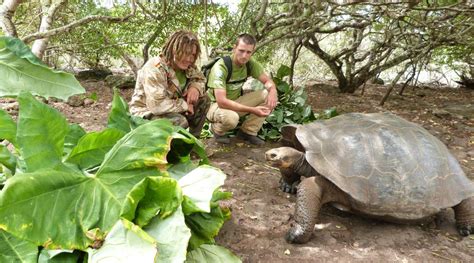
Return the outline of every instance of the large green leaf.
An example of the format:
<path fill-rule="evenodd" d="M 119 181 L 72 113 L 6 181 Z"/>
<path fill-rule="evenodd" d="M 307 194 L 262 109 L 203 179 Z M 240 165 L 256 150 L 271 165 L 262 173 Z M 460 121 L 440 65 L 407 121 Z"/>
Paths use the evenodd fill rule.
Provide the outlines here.
<path fill-rule="evenodd" d="M 142 227 L 148 224 L 151 219 L 156 216 L 163 219 L 173 213 L 182 202 L 182 192 L 178 185 L 178 182 L 172 178 L 166 177 L 149 177 L 140 182 L 131 190 L 123 207 L 122 217 L 131 221 L 133 220 L 138 226 Z"/>
<path fill-rule="evenodd" d="M 79 139 L 76 146 L 72 150 L 69 155 L 66 159 L 66 162 L 77 164 L 81 169 L 86 169 L 95 166 L 99 165 L 104 159 L 105 154 L 115 145 L 118 140 L 122 138 L 126 133 L 122 131 L 114 128 L 110 128 L 104 130 L 100 132 L 92 132 L 85 135 Z"/>
<path fill-rule="evenodd" d="M 109 114 L 108 120 L 108 124 L 107 126 L 111 128 L 115 128 L 123 131 L 128 132 L 134 128 L 133 122 L 131 118 L 130 114 L 128 110 L 128 105 L 124 99 L 120 95 L 119 97 L 118 91 L 114 88 L 114 94 L 112 102 L 111 110 Z"/>
<path fill-rule="evenodd" d="M 137 116 L 133 116 L 129 113 L 128 106 L 127 102 L 121 97 L 116 89 L 115 90 L 110 113 L 109 114 L 107 127 L 114 128 L 127 132 L 135 128 L 148 122 L 149 121 Z"/>
<path fill-rule="evenodd" d="M 8 113 L 1 109 L 0 110 L 0 140 L 5 139 L 14 144 L 16 143 L 16 124 Z"/>
<path fill-rule="evenodd" d="M 189 160 L 185 162 L 180 162 L 169 167 L 167 171 L 172 178 L 178 181 L 180 179 L 193 170 L 198 167 L 198 165 L 193 163 L 191 160 Z"/>
<path fill-rule="evenodd" d="M 33 64 L 41 66 L 46 66 L 38 57 L 31 52 L 30 48 L 26 45 L 20 40 L 16 38 L 12 37 L 0 37 L 0 45 L 4 45 L 4 48 L 6 48 L 10 51 L 14 53 L 17 57 L 24 58 L 26 59 Z"/>
<path fill-rule="evenodd" d="M 168 217 L 163 219 L 158 217 L 155 217 L 148 226 L 144 227 L 144 230 L 157 241 L 159 254 L 156 262 L 183 262 L 186 258 L 187 247 L 191 234 L 191 232 L 184 222 L 184 215 L 181 207 L 178 207 L 175 212 Z"/>
<path fill-rule="evenodd" d="M 214 238 L 218 233 L 225 221 L 227 221 L 230 217 L 230 210 L 227 208 L 222 208 L 218 206 L 211 207 L 211 213 L 206 213 L 200 212 L 191 214 L 185 217 L 185 221 L 187 226 L 191 229 L 192 235 L 189 244 L 189 248 L 193 249 L 197 248 L 203 244 L 215 244 Z"/>
<path fill-rule="evenodd" d="M 41 63 L 21 41 L 17 39 L 9 37 L 0 37 L 0 80 L 0 97 L 5 96 L 18 96 L 21 91 L 28 91 L 33 94 L 45 97 L 54 97 L 66 100 L 68 97 L 76 94 L 85 93 L 84 89 L 72 74 L 53 70 Z"/>
<path fill-rule="evenodd" d="M 189 252 L 187 258 L 185 262 L 188 263 L 195 263 L 193 262 L 200 263 L 238 263 L 242 261 L 230 251 L 222 246 L 204 244 L 198 248 Z"/>
<path fill-rule="evenodd" d="M 38 249 L 36 245 L 30 242 L 17 238 L 6 232 L 0 229 L 0 262 L 20 262 L 24 263 L 31 262 L 36 262 L 38 251 Z"/>
<path fill-rule="evenodd" d="M 67 134 L 65 138 L 64 147 L 64 155 L 67 156 L 77 144 L 80 138 L 86 134 L 85 130 L 79 125 L 77 124 L 69 124 L 69 129 Z"/>
<path fill-rule="evenodd" d="M 106 238 L 102 246 L 98 250 L 88 249 L 89 256 L 88 263 L 103 262 L 154 262 L 158 253 L 156 245 L 156 241 L 140 228 L 125 219 L 120 219 L 114 226 Z"/>
<path fill-rule="evenodd" d="M 38 263 L 77 263 L 79 258 L 83 252 L 76 250 L 56 250 L 42 249 L 38 258 Z"/>
<path fill-rule="evenodd" d="M 182 189 L 184 195 L 188 197 L 199 210 L 191 212 L 210 212 L 210 203 L 215 189 L 223 185 L 226 177 L 226 175 L 220 170 L 211 166 L 204 165 L 195 169 L 179 180 L 179 184 Z M 189 210 L 185 210 L 187 215 L 190 213 Z"/>
<path fill-rule="evenodd" d="M 20 108 L 18 124 L 17 140 L 20 154 L 26 165 L 26 172 L 36 171 L 42 169 L 50 169 L 62 164 L 61 160 L 63 152 L 64 139 L 68 131 L 68 124 L 65 118 L 56 110 L 36 100 L 31 94 L 24 92 L 18 98 Z"/>
<path fill-rule="evenodd" d="M 166 156 L 169 150 L 174 128 L 169 121 L 161 120 L 156 120 L 141 126 L 124 136 L 106 155 L 104 161 L 95 175 L 85 175 L 78 172 L 46 170 L 18 175 L 9 179 L 0 195 L 0 228 L 12 233 L 17 236 L 34 242 L 49 248 L 84 249 L 95 241 L 100 240 L 118 219 L 123 205 L 131 189 L 139 182 L 148 176 L 159 176 L 167 165 Z"/>
<path fill-rule="evenodd" d="M 7 168 L 14 173 L 15 172 L 16 164 L 16 158 L 8 149 L 5 145 L 1 144 L 0 145 L 0 164 L 5 166 Z"/>

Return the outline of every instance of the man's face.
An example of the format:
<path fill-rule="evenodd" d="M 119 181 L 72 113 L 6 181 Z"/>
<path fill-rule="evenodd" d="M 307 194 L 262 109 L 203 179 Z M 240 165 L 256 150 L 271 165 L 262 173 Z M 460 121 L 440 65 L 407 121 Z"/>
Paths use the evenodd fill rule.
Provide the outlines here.
<path fill-rule="evenodd" d="M 236 64 L 241 66 L 247 63 L 250 59 L 253 53 L 255 46 L 253 45 L 247 44 L 243 41 L 239 40 L 238 44 L 234 46 L 233 50 L 234 58 Z"/>
<path fill-rule="evenodd" d="M 192 65 L 193 65 L 196 59 L 197 51 L 197 50 L 196 46 L 192 46 L 192 48 L 190 48 L 184 52 L 184 54 L 179 58 L 175 58 L 175 60 L 174 62 L 177 68 L 182 70 L 186 70 L 187 69 Z"/>

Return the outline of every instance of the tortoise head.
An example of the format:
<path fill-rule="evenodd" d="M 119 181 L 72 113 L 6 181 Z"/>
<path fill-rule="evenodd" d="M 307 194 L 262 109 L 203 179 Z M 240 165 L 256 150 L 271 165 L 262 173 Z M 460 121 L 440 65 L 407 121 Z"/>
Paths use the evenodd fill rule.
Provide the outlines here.
<path fill-rule="evenodd" d="M 279 147 L 281 148 L 276 148 L 269 150 L 265 153 L 266 159 L 271 165 L 271 166 L 279 168 L 288 168 L 298 163 L 298 162 L 302 157 L 304 154 L 301 152 L 293 148 L 289 147 Z"/>

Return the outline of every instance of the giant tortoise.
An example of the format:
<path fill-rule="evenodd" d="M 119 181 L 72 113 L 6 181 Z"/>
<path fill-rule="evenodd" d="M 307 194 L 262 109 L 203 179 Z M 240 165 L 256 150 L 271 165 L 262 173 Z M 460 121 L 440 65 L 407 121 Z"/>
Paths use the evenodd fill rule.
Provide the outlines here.
<path fill-rule="evenodd" d="M 420 126 L 389 113 L 375 113 L 369 114 L 351 113 L 338 116 L 328 120 L 318 121 L 308 124 L 287 126 L 282 129 L 283 141 L 291 147 L 283 147 L 272 149 L 266 152 L 266 158 L 272 166 L 280 168 L 283 181 L 282 189 L 288 192 L 292 190 L 299 179 L 303 178 L 297 187 L 297 197 L 295 213 L 295 224 L 286 235 L 286 240 L 291 243 L 304 243 L 309 240 L 322 205 L 328 203 L 355 213 L 395 222 L 409 222 L 422 220 L 433 215 L 442 209 L 453 207 L 458 231 L 463 237 L 474 233 L 474 183 L 466 177 L 459 164 L 443 143 Z"/>

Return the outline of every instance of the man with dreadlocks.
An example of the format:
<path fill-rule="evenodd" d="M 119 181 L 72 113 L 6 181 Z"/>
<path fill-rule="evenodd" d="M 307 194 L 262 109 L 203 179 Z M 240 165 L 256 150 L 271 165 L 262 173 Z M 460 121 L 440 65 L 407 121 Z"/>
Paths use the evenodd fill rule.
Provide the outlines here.
<path fill-rule="evenodd" d="M 185 128 L 189 127 L 190 131 L 194 136 L 199 137 L 203 126 L 210 103 L 209 99 L 205 92 L 205 77 L 197 68 L 195 63 L 200 53 L 200 45 L 198 39 L 194 33 L 187 31 L 181 30 L 172 34 L 166 42 L 159 57 L 151 58 L 138 72 L 135 89 L 130 104 L 131 114 L 152 120 L 152 119 L 165 118 L 170 119 L 174 124 Z"/>

